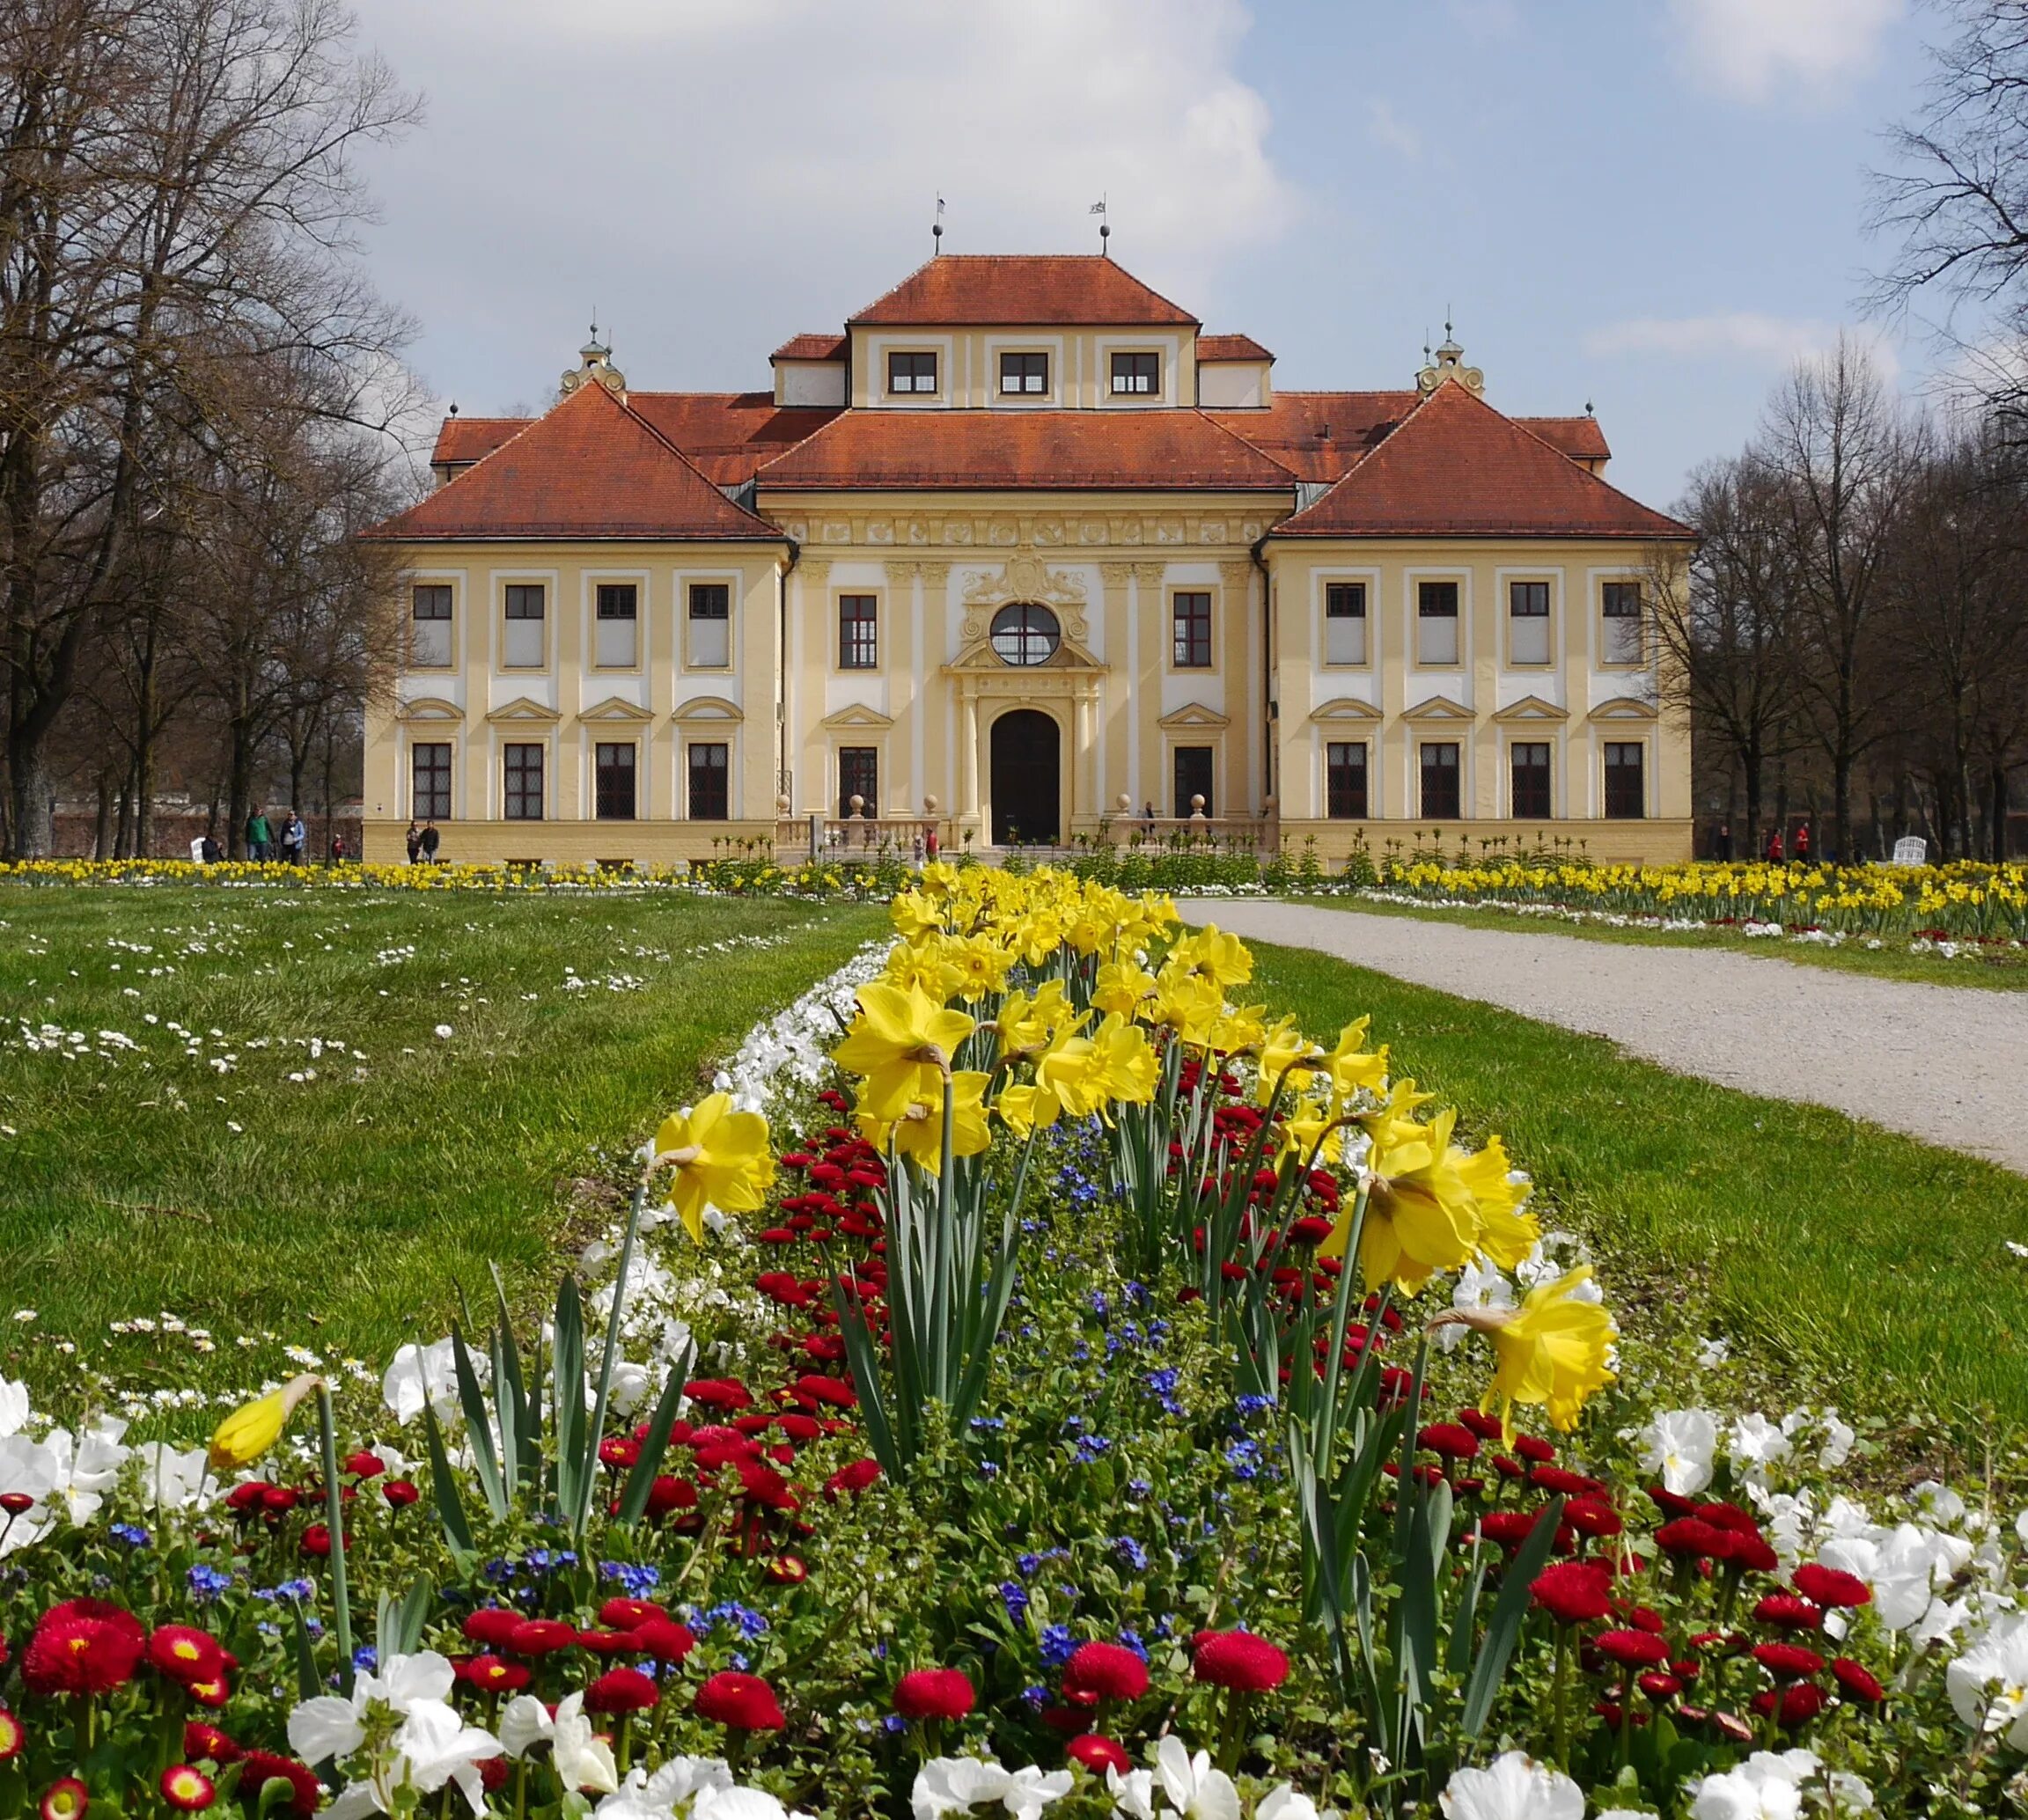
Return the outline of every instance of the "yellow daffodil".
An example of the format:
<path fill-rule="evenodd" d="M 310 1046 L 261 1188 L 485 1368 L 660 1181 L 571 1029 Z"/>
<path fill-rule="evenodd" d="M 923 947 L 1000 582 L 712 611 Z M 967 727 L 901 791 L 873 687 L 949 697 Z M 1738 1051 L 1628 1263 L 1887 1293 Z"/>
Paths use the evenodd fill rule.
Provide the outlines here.
<path fill-rule="evenodd" d="M 955 976 L 954 994 L 968 1002 L 1001 991 L 1016 957 L 1011 950 L 987 936 L 948 943 L 944 951 L 946 976 Z"/>
<path fill-rule="evenodd" d="M 1285 1016 L 1266 1031 L 1260 1046 L 1259 1071 L 1254 1097 L 1256 1104 L 1268 1106 L 1288 1071 L 1297 1063 L 1317 1053 L 1316 1046 L 1300 1031 L 1294 1016 Z M 1302 1070 L 1288 1077 L 1290 1091 L 1302 1085 Z"/>
<path fill-rule="evenodd" d="M 1007 996 L 994 1023 L 1000 1059 L 1032 1054 L 1047 1047 L 1059 1035 L 1077 1030 L 1089 1015 L 1078 1012 L 1069 999 L 1060 980 L 1045 980 L 1032 996 L 1018 990 Z"/>
<path fill-rule="evenodd" d="M 886 982 L 906 990 L 917 990 L 940 1005 L 954 994 L 960 981 L 959 970 L 950 960 L 950 950 L 959 944 L 934 931 L 912 940 L 897 943 L 885 958 L 883 977 Z"/>
<path fill-rule="evenodd" d="M 1170 959 L 1212 980 L 1222 988 L 1250 982 L 1253 973 L 1253 957 L 1238 936 L 1219 930 L 1215 924 L 1207 927 L 1179 943 L 1171 951 Z"/>
<path fill-rule="evenodd" d="M 1143 1105 L 1152 1100 L 1159 1077 L 1159 1064 L 1143 1032 L 1118 1013 L 1107 1015 L 1091 1038 L 1093 1073 L 1106 1102 Z"/>
<path fill-rule="evenodd" d="M 1531 1291 L 1518 1309 L 1465 1310 L 1451 1317 L 1485 1334 L 1495 1353 L 1495 1374 L 1481 1404 L 1481 1410 L 1499 1413 L 1509 1443 L 1512 1440 L 1511 1412 L 1516 1404 L 1546 1407 L 1550 1425 L 1565 1432 L 1574 1427 L 1583 1402 L 1615 1377 L 1607 1362 L 1617 1332 L 1609 1313 L 1599 1302 L 1576 1299 L 1575 1292 L 1591 1278 L 1591 1267 L 1585 1265 Z"/>
<path fill-rule="evenodd" d="M 1385 1083 L 1387 1052 L 1385 1046 L 1374 1053 L 1363 1047 L 1370 1018 L 1363 1016 L 1341 1029 L 1337 1044 L 1325 1057 L 1330 1070 L 1334 1092 L 1343 1101 L 1362 1090 L 1378 1094 Z"/>
<path fill-rule="evenodd" d="M 1479 1244 L 1480 1223 L 1473 1195 L 1457 1171 L 1465 1154 L 1448 1141 L 1456 1114 L 1446 1108 L 1428 1126 L 1408 1123 L 1391 1127 L 1385 1143 L 1377 1138 L 1366 1161 L 1370 1180 L 1359 1264 L 1370 1288 L 1391 1281 L 1409 1294 L 1418 1293 L 1434 1272 L 1457 1268 L 1468 1260 Z M 1349 1208 L 1319 1250 L 1324 1256 L 1341 1256 L 1350 1231 Z"/>
<path fill-rule="evenodd" d="M 890 906 L 890 917 L 899 935 L 905 940 L 913 941 L 929 934 L 941 931 L 943 925 L 942 911 L 929 897 L 919 892 L 904 891 L 896 893 Z"/>
<path fill-rule="evenodd" d="M 1047 1128 L 1055 1124 L 1062 1112 L 1062 1102 L 1052 1093 L 1036 1083 L 1004 1086 L 996 1098 L 993 1107 L 1017 1138 L 1025 1139 L 1036 1128 Z"/>
<path fill-rule="evenodd" d="M 957 888 L 960 876 L 956 868 L 947 862 L 935 861 L 924 865 L 919 876 L 919 888 L 924 894 L 939 898 L 949 898 Z"/>
<path fill-rule="evenodd" d="M 1299 1163 L 1308 1165 L 1313 1148 L 1323 1142 L 1316 1153 L 1319 1163 L 1332 1165 L 1342 1159 L 1343 1131 L 1334 1100 L 1308 1097 L 1299 1100 L 1282 1120 L 1280 1155 L 1295 1155 Z M 1340 1237 L 1333 1255 L 1341 1255 L 1347 1240 Z"/>
<path fill-rule="evenodd" d="M 1156 1021 L 1173 1030 L 1180 1041 L 1194 1046 L 1205 1046 L 1223 1014 L 1223 995 L 1216 983 L 1205 976 L 1175 965 L 1172 958 L 1158 974 L 1153 1012 Z"/>
<path fill-rule="evenodd" d="M 1257 1051 L 1266 1038 L 1265 1007 L 1256 1005 L 1234 1008 L 1221 1014 L 1211 1024 L 1207 1036 L 1208 1046 L 1221 1053 L 1230 1055 Z"/>
<path fill-rule="evenodd" d="M 1458 1173 L 1472 1193 L 1481 1221 L 1480 1248 L 1486 1257 L 1503 1268 L 1511 1270 L 1526 1259 L 1542 1236 L 1535 1215 L 1523 1208 L 1528 1188 L 1510 1179 L 1511 1164 L 1499 1136 L 1490 1136 L 1483 1149 L 1464 1159 L 1458 1166 Z"/>
<path fill-rule="evenodd" d="M 886 1121 L 899 1118 L 912 1103 L 939 1101 L 941 1079 L 957 1049 L 975 1025 L 963 1012 L 944 1009 L 918 987 L 905 988 L 874 980 L 858 988 L 859 1014 L 833 1054 L 841 1067 L 864 1080 L 859 1097 L 860 1109 Z"/>
<path fill-rule="evenodd" d="M 915 1159 L 932 1174 L 940 1173 L 942 1141 L 942 1103 L 918 1100 L 907 1106 L 899 1119 L 886 1122 L 863 1112 L 857 1121 L 862 1136 L 883 1150 L 889 1146 Z M 987 1149 L 991 1134 L 981 1097 L 989 1077 L 979 1071 L 959 1070 L 951 1077 L 953 1157 L 975 1155 Z"/>
<path fill-rule="evenodd" d="M 655 1140 L 656 1163 L 673 1164 L 670 1199 L 694 1242 L 702 1243 L 704 1210 L 709 1205 L 725 1212 L 753 1212 L 762 1207 L 775 1175 L 767 1119 L 760 1113 L 733 1110 L 730 1095 L 721 1091 L 709 1096 L 688 1113 L 672 1115 L 659 1127 Z"/>
<path fill-rule="evenodd" d="M 1156 994 L 1156 978 L 1134 962 L 1104 962 L 1098 968 L 1091 1001 L 1101 1013 L 1115 1013 L 1130 1016 Z"/>
<path fill-rule="evenodd" d="M 314 1375 L 300 1375 L 286 1385 L 233 1411 L 220 1423 L 211 1441 L 207 1459 L 211 1469 L 220 1472 L 243 1469 L 265 1454 L 278 1442 L 294 1409 L 323 1382 Z"/>

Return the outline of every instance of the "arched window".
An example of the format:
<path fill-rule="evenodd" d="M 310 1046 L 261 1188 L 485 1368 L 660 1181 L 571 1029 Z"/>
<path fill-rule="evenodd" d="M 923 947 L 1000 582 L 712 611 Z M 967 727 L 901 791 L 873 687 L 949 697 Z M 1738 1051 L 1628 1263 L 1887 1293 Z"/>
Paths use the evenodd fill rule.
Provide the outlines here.
<path fill-rule="evenodd" d="M 1057 650 L 1061 635 L 1057 617 L 1047 607 L 1029 603 L 1018 603 L 1002 607 L 993 618 L 989 630 L 992 645 L 1003 662 L 1015 667 L 1029 667 L 1043 664 Z"/>

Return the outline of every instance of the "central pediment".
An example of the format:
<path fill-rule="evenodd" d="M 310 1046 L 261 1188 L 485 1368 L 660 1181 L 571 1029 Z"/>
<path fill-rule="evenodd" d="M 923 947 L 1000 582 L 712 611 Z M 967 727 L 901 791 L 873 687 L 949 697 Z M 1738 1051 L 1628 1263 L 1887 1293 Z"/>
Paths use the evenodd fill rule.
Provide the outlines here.
<path fill-rule="evenodd" d="M 1004 678 L 1033 677 L 1040 680 L 1062 672 L 1104 672 L 1107 667 L 1081 645 L 1067 636 L 1044 662 L 1031 665 L 1010 665 L 996 651 L 988 637 L 979 636 L 969 642 L 952 663 L 942 667 L 944 675 L 989 675 Z"/>

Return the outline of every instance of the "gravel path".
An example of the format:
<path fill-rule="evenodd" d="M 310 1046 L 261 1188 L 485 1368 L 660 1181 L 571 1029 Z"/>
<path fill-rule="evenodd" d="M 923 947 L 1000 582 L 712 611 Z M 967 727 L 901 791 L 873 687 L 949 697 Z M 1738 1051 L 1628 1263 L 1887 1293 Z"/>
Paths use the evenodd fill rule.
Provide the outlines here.
<path fill-rule="evenodd" d="M 1312 950 L 1417 983 L 1613 1041 L 1628 1051 L 1673 1070 L 1760 1095 L 1819 1104 L 1927 1141 L 1979 1155 L 2028 1175 L 2028 995 L 1877 979 L 1768 958 L 1592 941 L 1548 933 L 1495 931 L 1427 921 L 1262 901 L 1199 900 L 1185 914 L 1252 938 Z"/>

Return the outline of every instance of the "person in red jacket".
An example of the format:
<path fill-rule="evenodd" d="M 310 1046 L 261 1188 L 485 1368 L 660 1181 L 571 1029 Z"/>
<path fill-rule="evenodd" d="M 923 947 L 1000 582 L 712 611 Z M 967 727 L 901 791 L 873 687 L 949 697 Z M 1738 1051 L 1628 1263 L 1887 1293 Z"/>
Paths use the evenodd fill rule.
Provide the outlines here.
<path fill-rule="evenodd" d="M 1782 863 L 1784 858 L 1782 832 L 1778 826 L 1771 831 L 1766 852 L 1766 857 L 1768 862 L 1777 864 Z"/>
<path fill-rule="evenodd" d="M 1794 834 L 1793 851 L 1796 862 L 1807 864 L 1810 850 L 1810 838 L 1808 824 L 1798 824 Z"/>

